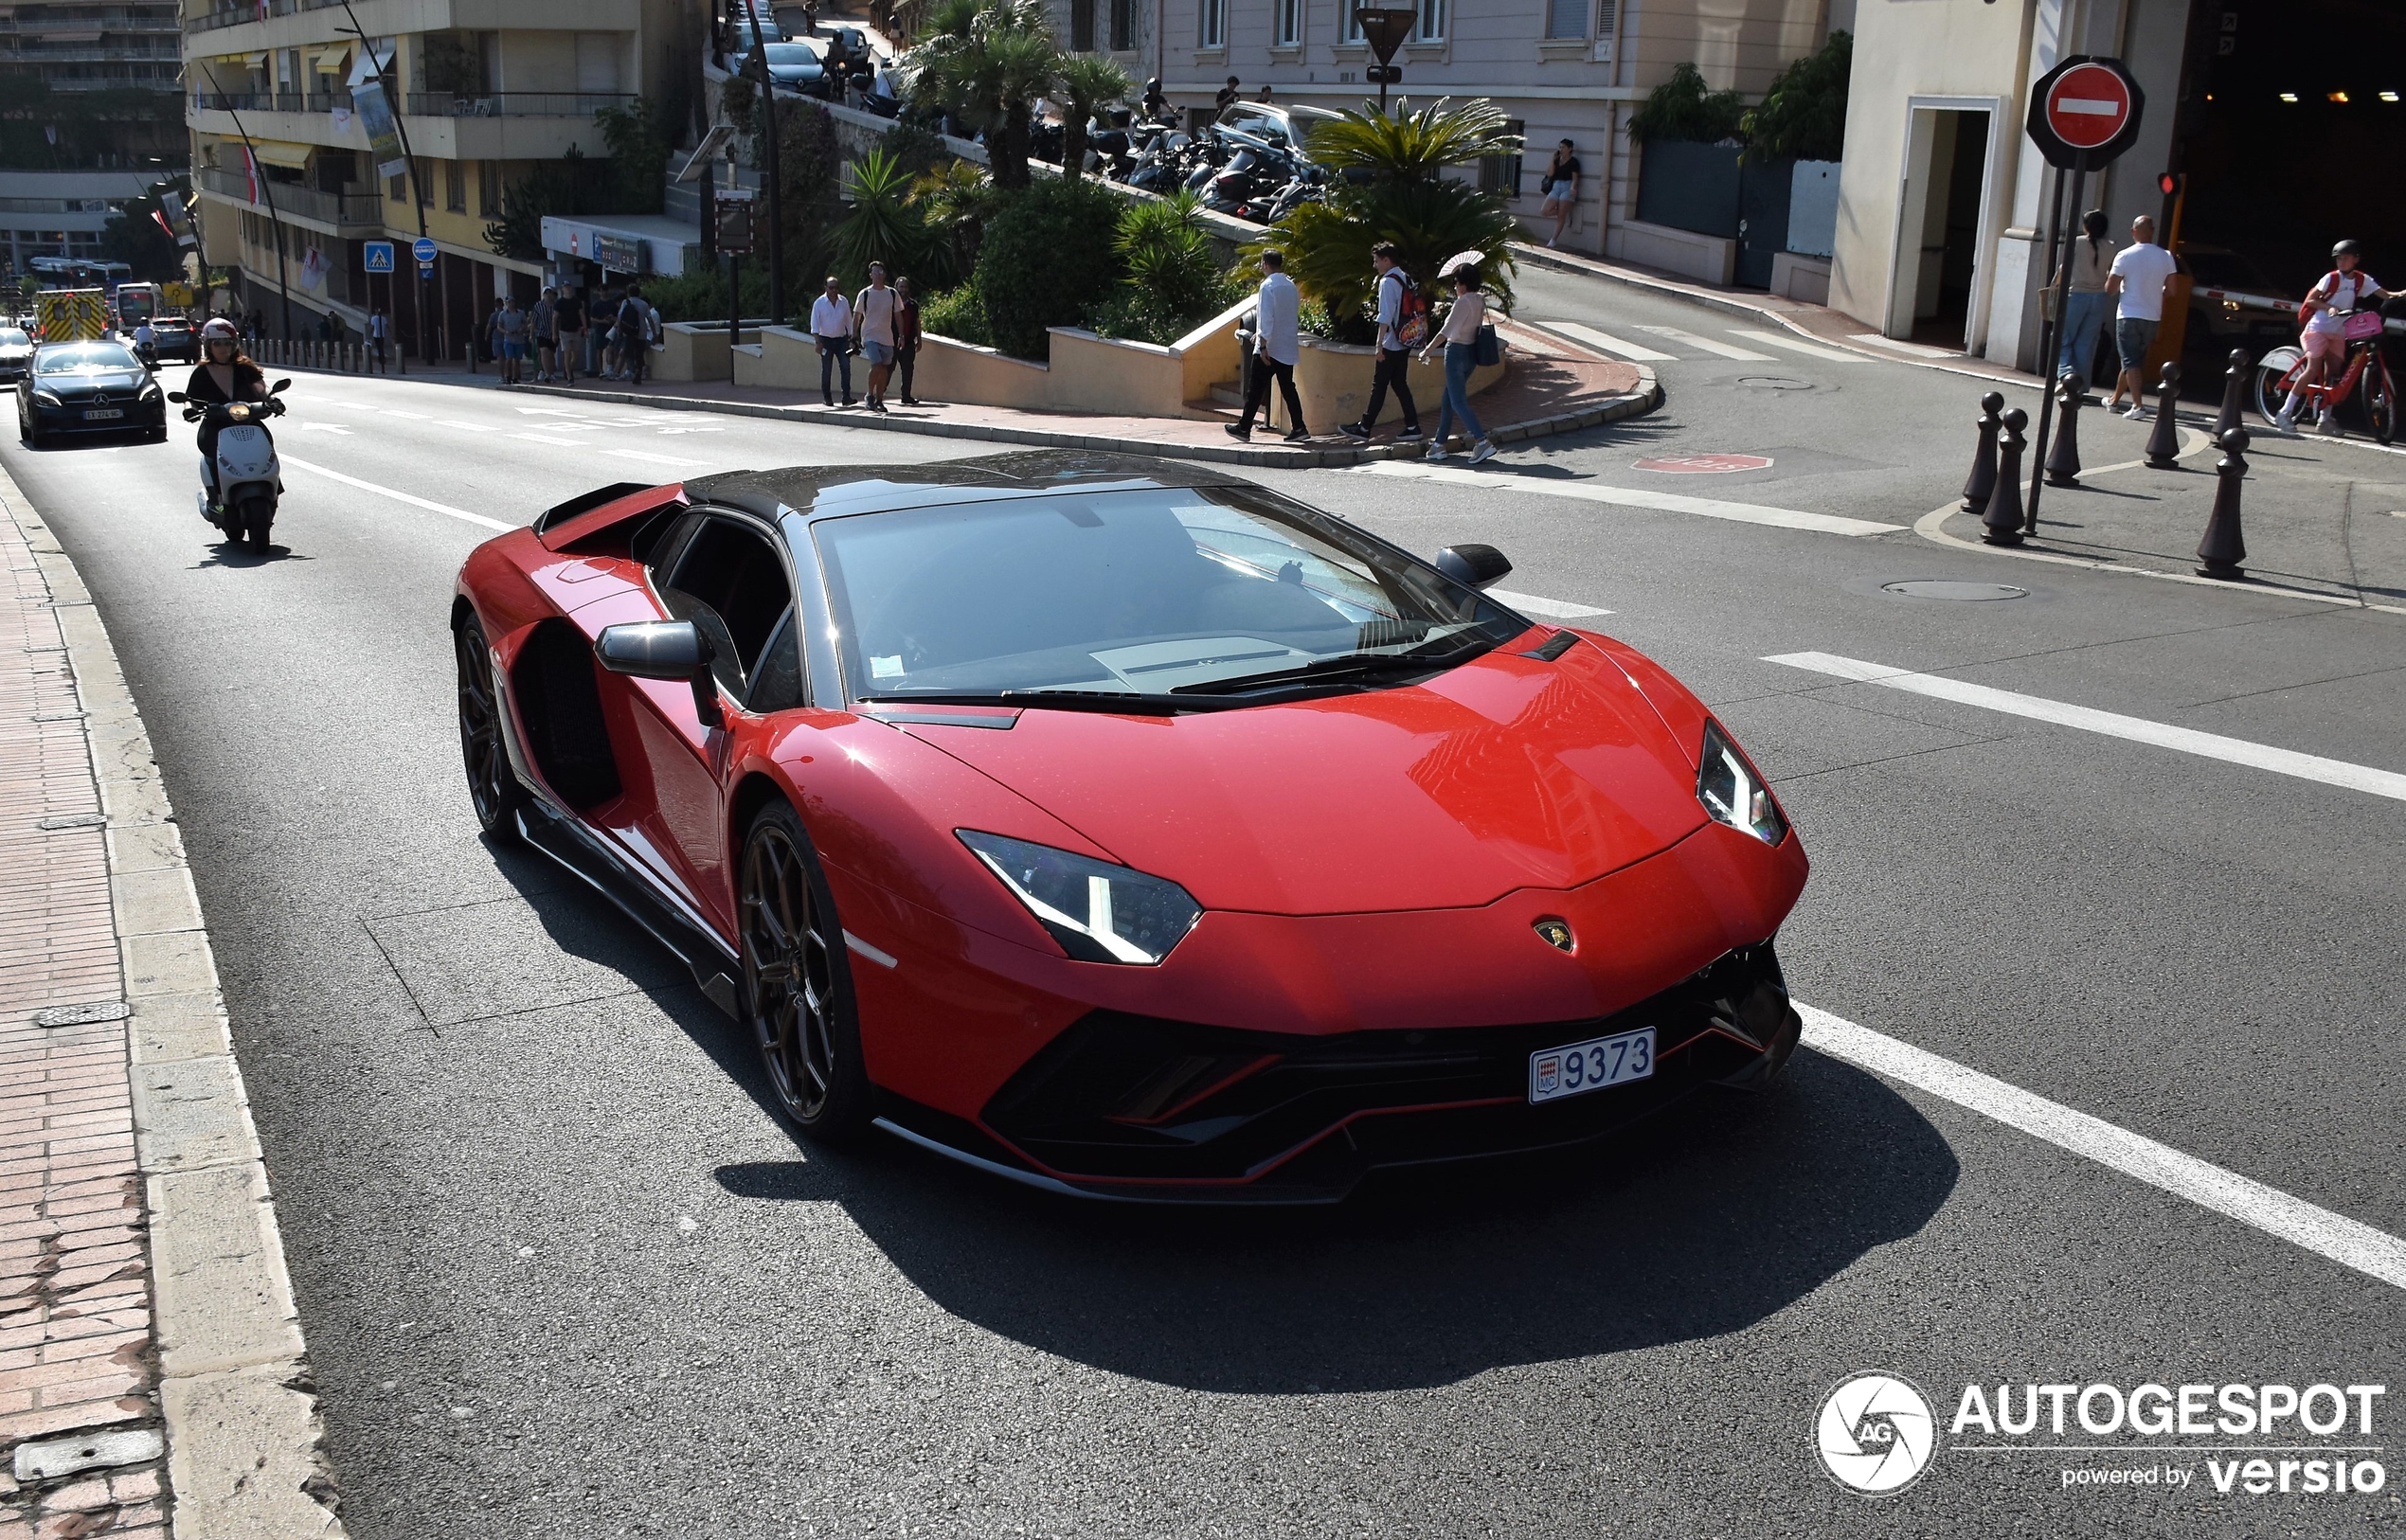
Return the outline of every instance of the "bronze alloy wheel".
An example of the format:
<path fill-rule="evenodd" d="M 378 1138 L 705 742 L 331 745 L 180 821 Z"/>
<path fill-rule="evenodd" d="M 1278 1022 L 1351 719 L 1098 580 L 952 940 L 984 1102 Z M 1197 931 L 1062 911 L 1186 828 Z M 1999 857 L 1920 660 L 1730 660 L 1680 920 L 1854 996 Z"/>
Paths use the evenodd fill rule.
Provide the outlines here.
<path fill-rule="evenodd" d="M 841 931 L 799 819 L 781 800 L 763 810 L 746 836 L 741 868 L 740 925 L 746 1010 L 778 1101 L 788 1116 L 804 1131 L 821 1138 L 838 1138 L 857 1131 L 868 1118 L 868 1089 L 849 998 L 849 979 Z"/>
<path fill-rule="evenodd" d="M 458 695 L 459 726 L 467 779 L 477 821 L 488 838 L 512 843 L 518 838 L 514 815 L 528 796 L 510 766 L 500 726 L 501 708 L 485 636 L 478 622 L 470 618 L 454 629 L 458 676 Z"/>

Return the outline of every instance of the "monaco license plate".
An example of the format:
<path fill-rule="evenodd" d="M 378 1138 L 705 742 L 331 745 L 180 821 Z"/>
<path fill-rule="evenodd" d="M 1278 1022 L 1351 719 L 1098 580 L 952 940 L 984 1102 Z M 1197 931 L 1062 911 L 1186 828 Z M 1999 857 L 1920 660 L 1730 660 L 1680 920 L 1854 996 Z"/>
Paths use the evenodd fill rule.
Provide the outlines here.
<path fill-rule="evenodd" d="M 1651 1077 L 1655 1067 L 1656 1030 L 1652 1027 L 1535 1052 L 1530 1058 L 1529 1101 L 1535 1103 L 1574 1096 Z"/>
<path fill-rule="evenodd" d="M 124 417 L 124 411 L 120 408 L 99 408 L 83 410 L 82 416 L 85 421 L 117 420 Z"/>

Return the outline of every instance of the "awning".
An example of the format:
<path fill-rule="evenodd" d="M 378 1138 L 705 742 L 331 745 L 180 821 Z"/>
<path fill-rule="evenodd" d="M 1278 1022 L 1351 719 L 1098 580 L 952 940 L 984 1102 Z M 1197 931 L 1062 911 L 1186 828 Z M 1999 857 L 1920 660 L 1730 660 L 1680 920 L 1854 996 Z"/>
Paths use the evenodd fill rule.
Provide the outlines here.
<path fill-rule="evenodd" d="M 269 55 L 265 49 L 236 55 L 220 56 L 208 62 L 214 64 L 253 69 L 265 67 Z"/>
<path fill-rule="evenodd" d="M 314 69 L 321 72 L 339 73 L 344 69 L 350 55 L 350 44 L 342 44 L 317 48 L 309 53 L 309 62 Z"/>
<path fill-rule="evenodd" d="M 304 168 L 314 147 L 307 145 L 270 140 L 255 141 L 251 144 L 252 152 L 260 164 L 298 170 Z"/>

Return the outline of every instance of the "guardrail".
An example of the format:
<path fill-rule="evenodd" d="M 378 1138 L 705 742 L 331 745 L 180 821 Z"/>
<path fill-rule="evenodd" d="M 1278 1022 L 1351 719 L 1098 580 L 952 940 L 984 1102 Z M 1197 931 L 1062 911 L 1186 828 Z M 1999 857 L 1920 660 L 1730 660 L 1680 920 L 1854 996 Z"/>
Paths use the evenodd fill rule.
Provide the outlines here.
<path fill-rule="evenodd" d="M 490 93 L 422 92 L 407 94 L 404 112 L 413 116 L 540 116 L 588 117 L 602 109 L 623 106 L 637 98 L 635 93 L 583 93 L 501 92 Z"/>
<path fill-rule="evenodd" d="M 374 193 L 331 193 L 297 183 L 275 182 L 270 190 L 276 213 L 342 226 L 382 226 L 383 200 Z M 195 186 L 266 211 L 266 204 L 250 198 L 248 178 L 242 173 L 217 168 L 201 168 L 194 171 Z"/>

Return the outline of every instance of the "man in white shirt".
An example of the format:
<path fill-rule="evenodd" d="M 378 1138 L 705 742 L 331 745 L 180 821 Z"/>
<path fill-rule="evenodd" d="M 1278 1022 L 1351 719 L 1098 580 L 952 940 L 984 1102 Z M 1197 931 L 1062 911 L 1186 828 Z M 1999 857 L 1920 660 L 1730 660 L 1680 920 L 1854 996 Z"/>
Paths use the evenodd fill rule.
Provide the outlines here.
<path fill-rule="evenodd" d="M 2154 221 L 2142 214 L 2132 222 L 2133 242 L 2115 256 L 2107 284 L 2107 293 L 2117 296 L 2116 344 L 2123 368 L 2107 409 L 2112 409 L 2128 392 L 2133 402 L 2124 415 L 2133 421 L 2146 416 L 2144 367 L 2162 319 L 2165 282 L 2178 269 L 2172 254 L 2154 242 Z"/>
<path fill-rule="evenodd" d="M 1293 373 L 1300 355 L 1300 294 L 1292 279 L 1284 275 L 1283 252 L 1266 248 L 1259 259 L 1265 277 L 1258 289 L 1255 318 L 1256 349 L 1249 389 L 1240 422 L 1225 425 L 1231 436 L 1248 442 L 1257 411 L 1266 420 L 1271 382 L 1276 379 L 1291 427 L 1284 437 L 1289 442 L 1301 442 L 1309 438 Z"/>
<path fill-rule="evenodd" d="M 896 329 L 899 296 L 889 284 L 885 264 L 873 261 L 869 266 L 870 285 L 861 292 L 853 312 L 852 331 L 871 368 L 866 401 L 870 411 L 883 416 L 887 410 L 884 402 L 886 385 L 895 361 Z"/>
<path fill-rule="evenodd" d="M 811 328 L 821 358 L 821 386 L 824 404 L 833 408 L 836 403 L 833 384 L 833 371 L 840 366 L 843 406 L 850 407 L 855 404 L 851 379 L 850 359 L 853 330 L 853 309 L 841 291 L 837 278 L 826 277 L 822 295 L 812 306 Z"/>

